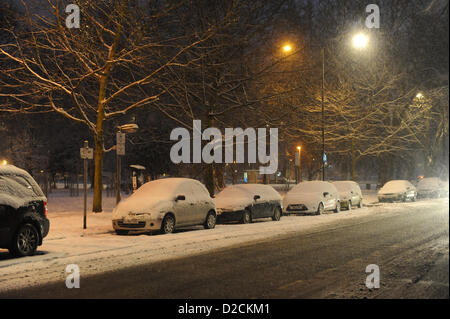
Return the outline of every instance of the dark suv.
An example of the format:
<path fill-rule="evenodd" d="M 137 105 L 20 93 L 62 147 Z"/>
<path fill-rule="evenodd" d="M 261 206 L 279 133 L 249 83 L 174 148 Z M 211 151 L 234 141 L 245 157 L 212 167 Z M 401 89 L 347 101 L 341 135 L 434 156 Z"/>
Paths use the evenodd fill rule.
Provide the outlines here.
<path fill-rule="evenodd" d="M 33 255 L 36 251 L 37 247 L 41 245 L 43 238 L 49 233 L 49 221 L 47 218 L 47 200 L 42 191 L 30 174 L 23 170 L 11 165 L 0 165 L 0 248 L 5 248 L 9 249 L 10 253 L 15 256 L 28 256 Z"/>

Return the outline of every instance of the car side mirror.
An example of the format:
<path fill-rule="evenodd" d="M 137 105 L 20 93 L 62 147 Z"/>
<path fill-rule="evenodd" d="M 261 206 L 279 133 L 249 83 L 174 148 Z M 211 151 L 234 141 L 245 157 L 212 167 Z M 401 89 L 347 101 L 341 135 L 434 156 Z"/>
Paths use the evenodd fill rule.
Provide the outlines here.
<path fill-rule="evenodd" d="M 329 195 L 329 193 L 328 192 L 324 192 L 323 195 L 325 197 Z"/>
<path fill-rule="evenodd" d="M 261 196 L 259 195 L 255 195 L 254 198 L 255 201 L 261 198 Z"/>
<path fill-rule="evenodd" d="M 185 195 L 178 195 L 175 200 L 176 201 L 182 201 L 186 199 Z"/>

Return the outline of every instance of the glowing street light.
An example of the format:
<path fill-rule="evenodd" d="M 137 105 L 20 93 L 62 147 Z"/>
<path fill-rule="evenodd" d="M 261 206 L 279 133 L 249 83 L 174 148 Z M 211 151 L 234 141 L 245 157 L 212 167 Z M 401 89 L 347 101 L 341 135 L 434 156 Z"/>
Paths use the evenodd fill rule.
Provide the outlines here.
<path fill-rule="evenodd" d="M 6 160 L 3 160 L 2 163 L 2 165 L 6 166 L 8 163 Z"/>
<path fill-rule="evenodd" d="M 355 35 L 352 40 L 353 46 L 354 48 L 359 49 L 363 49 L 367 47 L 369 40 L 368 36 L 362 33 L 359 33 Z"/>
<path fill-rule="evenodd" d="M 292 46 L 289 44 L 287 44 L 283 46 L 283 51 L 286 53 L 290 52 L 291 50 L 292 52 Z"/>
<path fill-rule="evenodd" d="M 417 92 L 416 98 L 419 99 L 425 98 L 424 97 L 424 96 L 420 91 L 418 94 Z"/>

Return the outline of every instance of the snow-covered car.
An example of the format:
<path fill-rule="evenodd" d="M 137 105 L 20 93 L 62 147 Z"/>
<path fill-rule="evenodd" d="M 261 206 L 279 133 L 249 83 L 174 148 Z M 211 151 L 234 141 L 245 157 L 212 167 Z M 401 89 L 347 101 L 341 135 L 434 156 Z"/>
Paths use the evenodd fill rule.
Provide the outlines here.
<path fill-rule="evenodd" d="M 141 186 L 138 190 L 125 200 L 121 201 L 113 211 L 112 216 L 112 225 L 117 234 L 126 234 L 130 231 L 150 231 L 159 230 L 165 234 L 174 232 L 175 228 L 198 225 L 203 225 L 205 229 L 211 229 L 215 227 L 216 223 L 216 210 L 214 202 L 209 193 L 203 184 L 196 180 L 185 178 L 167 178 L 148 182 Z"/>
<path fill-rule="evenodd" d="M 309 181 L 305 182 L 302 182 L 293 187 L 286 195 L 283 200 L 283 207 L 286 214 L 314 214 L 319 215 L 326 211 L 332 210 L 337 213 L 340 211 L 340 199 L 339 194 L 335 186 L 331 183 L 323 181 Z"/>
<path fill-rule="evenodd" d="M 416 187 L 406 180 L 393 180 L 388 182 L 379 190 L 378 194 L 378 198 L 379 202 L 408 201 L 406 200 L 416 201 L 417 196 L 417 192 Z"/>
<path fill-rule="evenodd" d="M 49 231 L 50 223 L 47 217 L 47 200 L 41 189 L 29 173 L 12 165 L 0 165 L 0 248 L 7 248 L 13 256 L 21 257 L 33 255 L 36 251 L 38 246 L 42 245 L 43 238 L 46 237 Z"/>
<path fill-rule="evenodd" d="M 242 223 L 249 223 L 258 218 L 267 218 L 271 217 L 273 221 L 279 221 L 282 215 L 282 199 L 278 192 L 272 187 L 268 185 L 258 184 L 240 184 L 227 187 L 218 194 L 216 196 L 214 200 L 217 208 L 218 221 L 239 221 Z"/>
<path fill-rule="evenodd" d="M 351 181 L 336 181 L 332 183 L 335 186 L 339 193 L 341 208 L 346 208 L 344 209 L 350 210 L 353 206 L 357 206 L 358 208 L 362 208 L 362 202 L 363 198 L 361 190 L 357 182 Z"/>
<path fill-rule="evenodd" d="M 442 197 L 446 196 L 446 194 L 448 191 L 448 185 L 444 185 L 446 184 L 438 178 L 436 177 L 431 177 L 429 178 L 424 178 L 419 181 L 416 188 L 417 188 L 417 197 L 420 198 L 431 198 Z M 446 191 L 447 188 L 447 192 Z"/>

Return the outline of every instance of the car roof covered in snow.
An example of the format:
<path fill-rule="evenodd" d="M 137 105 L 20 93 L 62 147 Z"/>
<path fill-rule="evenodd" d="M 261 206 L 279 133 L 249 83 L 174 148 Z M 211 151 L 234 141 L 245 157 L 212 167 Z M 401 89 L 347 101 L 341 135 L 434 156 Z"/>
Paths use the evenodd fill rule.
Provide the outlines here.
<path fill-rule="evenodd" d="M 359 184 L 353 181 L 333 181 L 332 184 L 336 187 L 339 192 L 351 191 L 352 190 L 360 191 Z"/>
<path fill-rule="evenodd" d="M 379 192 L 380 194 L 385 193 L 395 193 L 404 191 L 408 187 L 414 188 L 414 187 L 409 181 L 405 180 L 392 180 L 390 181 L 389 181 L 381 188 Z"/>
<path fill-rule="evenodd" d="M 260 184 L 238 184 L 236 185 L 232 185 L 227 187 L 219 193 L 216 197 L 227 196 L 233 196 L 239 193 L 243 196 L 248 196 L 253 199 L 253 195 L 259 195 L 263 198 L 269 200 L 277 200 L 282 198 L 277 191 L 272 187 L 268 185 Z"/>
<path fill-rule="evenodd" d="M 136 198 L 142 196 L 146 197 L 150 193 L 153 198 L 159 197 L 160 198 L 167 198 L 172 197 L 175 195 L 180 195 L 176 192 L 183 191 L 183 188 L 188 187 L 194 184 L 201 188 L 202 190 L 207 191 L 203 184 L 196 180 L 187 178 L 166 178 L 164 179 L 160 179 L 148 182 L 142 185 L 131 197 Z"/>
<path fill-rule="evenodd" d="M 290 193 L 313 193 L 326 191 L 330 191 L 337 192 L 336 188 L 332 183 L 324 181 L 306 181 L 300 183 L 296 185 L 291 189 Z"/>
<path fill-rule="evenodd" d="M 424 178 L 419 181 L 417 185 L 417 188 L 421 190 L 428 189 L 437 189 L 442 187 L 444 183 L 438 178 L 436 177 L 427 177 L 429 178 Z"/>
<path fill-rule="evenodd" d="M 2 165 L 0 168 L 0 204 L 10 206 L 16 209 L 25 206 L 29 203 L 35 201 L 46 201 L 46 198 L 38 185 L 28 172 L 12 165 Z"/>

